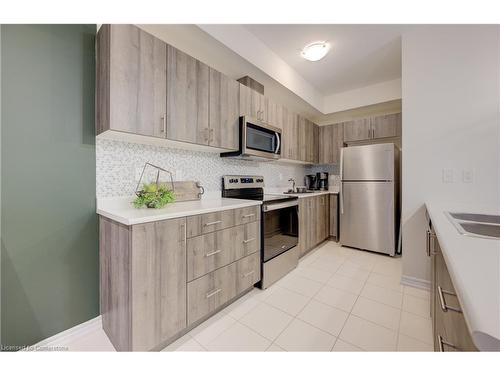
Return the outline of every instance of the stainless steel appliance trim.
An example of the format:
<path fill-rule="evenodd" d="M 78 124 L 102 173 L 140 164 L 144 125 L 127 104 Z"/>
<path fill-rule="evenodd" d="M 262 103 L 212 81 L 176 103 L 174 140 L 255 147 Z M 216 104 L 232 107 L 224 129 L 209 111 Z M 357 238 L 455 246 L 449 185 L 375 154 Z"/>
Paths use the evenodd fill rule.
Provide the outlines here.
<path fill-rule="evenodd" d="M 448 312 L 446 311 L 451 310 L 457 312 L 462 313 L 462 310 L 456 307 L 451 306 L 447 305 L 444 298 L 444 294 L 453 295 L 451 296 L 456 296 L 456 294 L 452 292 L 448 291 L 442 289 L 442 287 L 438 285 L 437 289 L 440 302 L 441 308 L 443 312 Z"/>
<path fill-rule="evenodd" d="M 221 252 L 223 250 L 218 249 L 220 250 L 216 250 L 212 252 L 208 253 L 205 254 L 205 257 L 209 257 L 217 254 Z"/>
<path fill-rule="evenodd" d="M 222 223 L 222 220 L 217 220 L 217 221 L 206 223 L 205 222 L 204 226 L 210 226 Z"/>
<path fill-rule="evenodd" d="M 278 152 L 266 152 L 258 150 L 254 150 L 247 147 L 247 123 L 249 123 L 274 132 L 278 135 L 278 143 L 281 136 L 281 129 L 270 125 L 264 122 L 259 119 L 253 118 L 249 116 L 241 116 L 242 126 L 242 130 L 240 135 L 241 139 L 241 157 L 249 156 L 253 156 L 265 158 L 270 159 L 279 159 L 281 155 L 281 151 L 278 147 Z"/>
<path fill-rule="evenodd" d="M 297 267 L 298 263 L 299 255 L 299 249 L 297 245 L 287 251 L 272 259 L 268 261 L 263 263 L 262 281 L 261 284 L 263 289 L 267 288 L 283 277 L 287 274 L 292 270 Z"/>
<path fill-rule="evenodd" d="M 439 350 L 440 352 L 444 352 L 444 345 L 448 346 L 455 349 L 459 349 L 457 346 L 443 339 L 444 338 L 440 335 L 438 335 L 438 344 Z"/>
<path fill-rule="evenodd" d="M 222 290 L 223 289 L 219 288 L 211 292 L 208 292 L 206 295 L 206 297 L 207 299 L 221 292 Z"/>
<path fill-rule="evenodd" d="M 245 278 L 254 274 L 255 274 L 255 270 L 253 270 L 249 272 L 242 275 L 242 278 Z"/>
<path fill-rule="evenodd" d="M 341 181 L 339 185 L 339 191 L 340 209 L 340 213 L 343 214 L 344 212 L 344 207 L 342 187 L 343 171 L 343 158 L 344 148 L 341 148 L 340 161 L 340 171 Z"/>
<path fill-rule="evenodd" d="M 293 200 L 289 201 L 280 203 L 274 203 L 264 204 L 263 207 L 263 211 L 266 212 L 272 211 L 289 207 L 298 206 L 298 200 Z"/>

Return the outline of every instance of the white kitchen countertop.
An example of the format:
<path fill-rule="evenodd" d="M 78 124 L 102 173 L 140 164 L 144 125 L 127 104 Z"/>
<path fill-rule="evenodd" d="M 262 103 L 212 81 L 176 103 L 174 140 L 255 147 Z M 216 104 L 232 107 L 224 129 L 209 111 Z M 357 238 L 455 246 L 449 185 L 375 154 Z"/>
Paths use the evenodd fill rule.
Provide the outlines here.
<path fill-rule="evenodd" d="M 97 198 L 97 214 L 101 215 L 126 225 L 131 225 L 182 217 L 200 214 L 260 205 L 260 201 L 237 199 L 221 198 L 219 197 L 207 198 L 195 201 L 191 201 L 172 203 L 161 209 L 150 209 L 146 208 L 136 209 L 131 202 L 135 199 L 132 195 L 127 197 Z"/>
<path fill-rule="evenodd" d="M 427 202 L 426 206 L 439 242 L 449 272 L 455 288 L 474 342 L 478 349 L 484 351 L 500 351 L 500 240 L 478 238 L 461 235 L 445 215 L 444 211 L 499 214 L 495 207 L 488 206 L 478 207 L 479 206 L 469 207 L 462 205 Z"/>

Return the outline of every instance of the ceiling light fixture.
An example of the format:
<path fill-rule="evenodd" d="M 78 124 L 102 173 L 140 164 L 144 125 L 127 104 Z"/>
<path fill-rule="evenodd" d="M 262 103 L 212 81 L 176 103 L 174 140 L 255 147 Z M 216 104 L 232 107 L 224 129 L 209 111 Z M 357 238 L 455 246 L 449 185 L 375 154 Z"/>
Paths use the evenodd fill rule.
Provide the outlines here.
<path fill-rule="evenodd" d="M 301 52 L 301 56 L 306 59 L 310 61 L 317 61 L 323 58 L 327 54 L 330 49 L 330 44 L 325 41 L 314 42 L 309 44 L 305 46 Z"/>

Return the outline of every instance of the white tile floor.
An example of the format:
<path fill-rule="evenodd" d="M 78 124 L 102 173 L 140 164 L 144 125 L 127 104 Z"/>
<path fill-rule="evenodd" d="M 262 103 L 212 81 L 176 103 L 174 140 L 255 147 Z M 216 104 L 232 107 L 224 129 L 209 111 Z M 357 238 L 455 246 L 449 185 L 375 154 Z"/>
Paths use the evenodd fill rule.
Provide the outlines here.
<path fill-rule="evenodd" d="M 401 259 L 342 247 L 334 242 L 327 242 L 300 261 L 299 267 L 266 291 L 255 289 L 166 348 L 166 351 L 390 351 L 432 351 L 431 321 L 429 315 L 429 292 L 400 285 Z M 70 346 L 70 350 L 114 350 L 104 332 L 100 331 L 87 337 L 83 337 Z"/>

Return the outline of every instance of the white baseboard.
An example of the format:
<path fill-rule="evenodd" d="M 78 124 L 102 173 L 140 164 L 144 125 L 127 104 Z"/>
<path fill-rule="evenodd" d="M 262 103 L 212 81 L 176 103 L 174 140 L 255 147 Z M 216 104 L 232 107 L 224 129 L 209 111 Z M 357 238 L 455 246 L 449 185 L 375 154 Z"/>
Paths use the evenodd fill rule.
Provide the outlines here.
<path fill-rule="evenodd" d="M 430 281 L 413 277 L 403 275 L 401 278 L 401 284 L 417 288 L 426 290 L 430 290 L 431 289 L 431 285 Z"/>
<path fill-rule="evenodd" d="M 97 317 L 70 328 L 57 334 L 43 340 L 35 344 L 24 349 L 24 351 L 41 351 L 49 349 L 50 350 L 54 350 L 54 348 L 62 348 L 61 351 L 68 347 L 70 343 L 74 341 L 78 338 L 99 330 L 102 329 L 102 320 L 101 316 L 97 316 Z"/>

